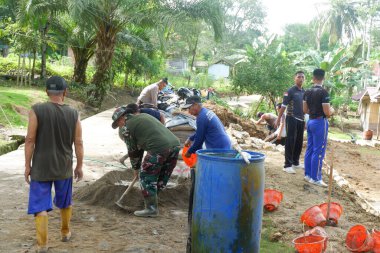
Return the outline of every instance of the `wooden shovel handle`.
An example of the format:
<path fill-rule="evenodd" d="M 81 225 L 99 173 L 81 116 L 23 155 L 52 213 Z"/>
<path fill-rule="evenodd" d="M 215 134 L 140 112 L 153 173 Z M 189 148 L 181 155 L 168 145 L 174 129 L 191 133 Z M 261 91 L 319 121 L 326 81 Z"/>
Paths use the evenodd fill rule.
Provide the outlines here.
<path fill-rule="evenodd" d="M 331 201 L 332 186 L 333 176 L 333 168 L 334 154 L 334 150 L 332 147 L 331 152 L 330 170 L 329 176 L 329 180 L 328 197 L 327 216 L 327 220 L 329 220 L 330 209 Z"/>
<path fill-rule="evenodd" d="M 128 187 L 122 195 L 117 202 L 120 203 L 125 196 L 130 192 L 134 185 L 137 181 L 138 180 L 138 176 L 136 176 Z"/>

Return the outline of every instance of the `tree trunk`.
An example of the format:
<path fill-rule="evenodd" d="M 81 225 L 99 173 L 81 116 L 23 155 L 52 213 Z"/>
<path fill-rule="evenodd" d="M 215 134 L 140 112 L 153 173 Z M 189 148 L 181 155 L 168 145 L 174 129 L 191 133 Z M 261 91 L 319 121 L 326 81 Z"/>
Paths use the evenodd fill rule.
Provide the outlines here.
<path fill-rule="evenodd" d="M 86 71 L 88 64 L 89 60 L 92 56 L 93 54 L 93 50 L 92 52 L 87 48 L 72 48 L 74 56 L 75 61 L 73 78 L 74 82 L 84 84 L 86 83 Z"/>
<path fill-rule="evenodd" d="M 84 58 L 81 58 L 77 60 L 76 56 L 75 58 L 76 58 L 75 62 L 73 78 L 74 82 L 82 84 L 85 84 L 86 82 L 86 71 L 88 64 L 88 60 Z"/>
<path fill-rule="evenodd" d="M 32 81 L 34 81 L 35 74 L 35 70 L 36 54 L 36 49 L 33 49 L 33 60 L 31 74 Z"/>
<path fill-rule="evenodd" d="M 47 44 L 46 40 L 48 39 L 46 37 L 48 32 L 51 16 L 49 19 L 49 21 L 47 21 L 45 25 L 41 30 L 41 74 L 40 79 L 46 79 L 46 64 Z"/>
<path fill-rule="evenodd" d="M 199 39 L 199 35 L 198 35 L 195 42 L 194 48 L 192 52 L 193 53 L 192 55 L 192 59 L 190 69 L 190 73 L 194 72 L 193 71 L 193 67 L 194 63 L 197 50 L 198 41 Z M 191 78 L 191 75 L 189 75 L 188 82 L 188 86 L 189 86 Z"/>
<path fill-rule="evenodd" d="M 271 95 L 268 97 L 270 98 L 270 102 L 273 106 L 276 113 L 277 115 L 276 104 L 274 97 Z"/>
<path fill-rule="evenodd" d="M 261 104 L 264 98 L 265 97 L 261 96 L 257 105 L 255 109 L 253 115 L 254 113 L 254 117 L 256 117 L 256 115 Z"/>
<path fill-rule="evenodd" d="M 21 59 L 20 55 L 18 55 L 18 66 L 16 74 L 17 73 L 16 85 L 20 84 L 19 83 L 20 73 Z"/>
<path fill-rule="evenodd" d="M 29 72 L 28 79 L 28 85 L 31 86 L 31 65 L 32 61 L 30 55 L 30 53 L 28 53 L 28 74 Z"/>
<path fill-rule="evenodd" d="M 129 70 L 128 66 L 127 68 L 126 66 L 125 71 L 124 86 L 124 88 L 126 88 L 128 84 Z"/>
<path fill-rule="evenodd" d="M 45 29 L 42 30 L 41 35 L 41 68 L 40 79 L 45 79 L 46 77 L 46 54 L 47 48 L 46 41 L 46 36 L 45 32 L 47 32 L 46 26 Z"/>
<path fill-rule="evenodd" d="M 21 86 L 26 85 L 26 79 L 25 72 L 26 66 L 25 53 L 23 58 L 22 56 L 22 61 L 21 76 Z"/>
<path fill-rule="evenodd" d="M 97 34 L 97 38 L 96 61 L 95 60 L 96 67 L 96 71 L 93 77 L 92 82 L 95 86 L 95 90 L 90 94 L 93 100 L 89 101 L 93 106 L 100 107 L 103 100 L 106 94 L 110 87 L 109 80 L 109 70 L 111 65 L 115 47 L 116 43 L 116 35 L 117 31 L 112 27 L 109 26 L 109 24 L 104 24 L 104 26 L 100 28 Z"/>

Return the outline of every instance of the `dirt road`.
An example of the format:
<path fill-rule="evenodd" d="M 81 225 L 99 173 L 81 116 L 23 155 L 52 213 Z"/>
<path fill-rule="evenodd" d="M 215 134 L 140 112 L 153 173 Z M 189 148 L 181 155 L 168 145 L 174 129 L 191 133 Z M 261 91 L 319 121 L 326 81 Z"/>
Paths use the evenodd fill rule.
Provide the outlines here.
<path fill-rule="evenodd" d="M 105 194 L 98 196 L 94 202 L 89 198 L 83 198 L 83 191 L 98 181 L 97 180 L 110 171 L 114 174 L 125 174 L 125 181 L 129 180 L 128 172 L 120 168 L 117 160 L 125 151 L 124 144 L 118 139 L 117 131 L 110 128 L 111 112 L 107 111 L 96 116 L 86 119 L 83 123 L 86 156 L 84 181 L 73 185 L 76 195 L 72 222 L 73 240 L 67 243 L 59 242 L 59 213 L 56 209 L 50 213 L 49 228 L 49 252 L 163 252 L 185 252 L 187 229 L 187 209 L 186 180 L 181 181 L 185 188 L 169 191 L 160 198 L 160 216 L 156 219 L 148 219 L 138 218 L 112 204 L 121 194 L 126 187 L 115 185 L 114 181 L 107 180 Z M 35 234 L 33 217 L 26 215 L 28 187 L 23 178 L 23 150 L 21 149 L 0 157 L 0 195 L 1 199 L 0 220 L 0 252 L 34 252 Z M 311 206 L 325 202 L 327 198 L 327 189 L 308 184 L 303 179 L 303 171 L 298 170 L 295 176 L 282 172 L 283 155 L 278 152 L 260 150 L 267 155 L 265 163 L 266 173 L 266 187 L 278 189 L 284 193 L 284 199 L 278 211 L 263 214 L 274 221 L 273 233 L 280 233 L 280 240 L 290 245 L 292 240 L 304 230 L 299 220 L 302 213 Z M 335 168 L 361 190 L 367 191 L 369 196 L 374 196 L 379 193 L 378 188 L 379 166 L 378 159 L 372 159 L 373 156 L 378 157 L 378 149 L 333 143 L 335 154 L 345 154 L 336 158 Z M 339 202 L 345 208 L 337 228 L 330 227 L 326 228 L 329 235 L 329 247 L 327 252 L 347 252 L 344 246 L 344 238 L 350 226 L 359 223 L 365 225 L 370 229 L 377 227 L 379 229 L 380 219 L 362 210 L 356 202 L 357 197 L 353 194 L 344 191 L 335 184 L 333 192 L 333 201 Z M 139 192 L 136 188 L 133 192 L 137 205 L 142 205 Z M 178 178 L 174 178 L 174 183 L 178 183 Z M 183 169 L 179 166 L 177 173 Z M 116 192 L 110 196 L 106 193 Z"/>

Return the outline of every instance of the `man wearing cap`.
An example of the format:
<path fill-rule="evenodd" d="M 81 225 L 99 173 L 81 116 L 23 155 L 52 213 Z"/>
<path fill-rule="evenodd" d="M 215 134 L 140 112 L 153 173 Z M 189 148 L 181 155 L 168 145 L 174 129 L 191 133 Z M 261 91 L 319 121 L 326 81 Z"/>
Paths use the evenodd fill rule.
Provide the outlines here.
<path fill-rule="evenodd" d="M 129 104 L 124 108 L 128 108 L 132 110 L 132 114 L 143 113 L 150 115 L 158 120 L 164 125 L 165 125 L 165 115 L 156 109 L 150 108 L 138 108 L 140 107 L 136 104 L 132 103 L 130 104 Z M 126 166 L 124 162 L 129 157 L 128 154 L 127 154 L 118 160 L 125 166 Z M 119 128 L 119 135 L 121 136 L 121 128 Z M 123 138 L 123 137 L 120 138 L 124 139 Z"/>
<path fill-rule="evenodd" d="M 313 87 L 305 92 L 303 100 L 303 107 L 304 113 L 309 113 L 309 119 L 307 125 L 307 149 L 305 153 L 304 163 L 305 167 L 305 180 L 313 184 L 323 187 L 327 187 L 327 184 L 322 181 L 322 164 L 327 146 L 328 124 L 327 118 L 329 118 L 333 112 L 332 108 L 330 106 L 330 100 L 328 92 L 322 87 L 325 74 L 325 71 L 321 69 L 315 69 L 313 72 Z"/>
<path fill-rule="evenodd" d="M 167 86 L 168 80 L 167 78 L 162 78 L 159 82 L 151 84 L 144 88 L 140 94 L 137 100 L 137 104 L 139 105 L 144 104 L 149 104 L 153 105 L 153 107 L 157 108 L 157 100 L 159 91 L 160 91 Z"/>
<path fill-rule="evenodd" d="M 187 109 L 191 115 L 196 116 L 196 121 L 197 129 L 195 133 L 186 140 L 185 146 L 190 146 L 187 153 L 186 152 L 186 157 L 190 157 L 192 153 L 194 153 L 198 150 L 202 148 L 204 142 L 207 149 L 213 149 L 217 148 L 230 149 L 231 147 L 231 142 L 229 137 L 226 132 L 222 123 L 216 114 L 210 110 L 202 107 L 201 98 L 198 96 L 191 96 L 186 100 L 186 104 L 181 108 Z"/>
<path fill-rule="evenodd" d="M 191 115 L 196 116 L 196 121 L 197 129 L 195 133 L 187 139 L 184 145 L 190 147 L 185 155 L 187 157 L 189 157 L 198 150 L 202 148 L 203 143 L 205 143 L 206 149 L 231 149 L 231 141 L 229 137 L 226 132 L 222 123 L 216 114 L 212 111 L 208 109 L 202 107 L 201 98 L 198 96 L 192 96 L 186 99 L 186 104 L 181 108 L 187 109 Z M 192 183 L 190 193 L 189 202 L 188 219 L 189 233 L 187 243 L 187 253 L 191 253 L 191 232 L 192 210 L 193 198 L 195 182 L 195 172 L 193 168 L 191 171 L 191 179 Z"/>
<path fill-rule="evenodd" d="M 112 116 L 113 121 L 112 126 L 115 130 L 119 126 L 119 134 L 127 146 L 132 167 L 135 171 L 135 176 L 140 175 L 140 183 L 145 204 L 145 209 L 133 213 L 137 216 L 146 217 L 156 217 L 158 213 L 157 193 L 166 187 L 168 181 L 177 162 L 180 145 L 178 138 L 169 130 L 155 118 L 145 113 L 140 114 L 135 112 L 130 108 L 120 107 L 115 110 Z M 148 152 L 143 159 L 144 151 Z"/>
<path fill-rule="evenodd" d="M 65 242 L 71 238 L 70 223 L 72 212 L 72 190 L 73 176 L 78 181 L 82 179 L 83 150 L 82 133 L 81 125 L 79 115 L 77 111 L 64 103 L 64 99 L 66 95 L 67 85 L 64 79 L 58 76 L 53 76 L 46 81 L 46 91 L 49 98 L 48 102 L 33 105 L 29 115 L 27 134 L 25 142 L 25 180 L 30 186 L 28 210 L 28 214 L 34 214 L 37 236 L 37 252 L 47 252 L 48 234 L 48 212 L 53 210 L 51 189 L 53 185 L 55 189 L 54 204 L 60 209 L 61 219 L 61 240 Z M 76 160 L 76 167 L 73 172 L 73 152 L 72 147 L 74 143 Z"/>

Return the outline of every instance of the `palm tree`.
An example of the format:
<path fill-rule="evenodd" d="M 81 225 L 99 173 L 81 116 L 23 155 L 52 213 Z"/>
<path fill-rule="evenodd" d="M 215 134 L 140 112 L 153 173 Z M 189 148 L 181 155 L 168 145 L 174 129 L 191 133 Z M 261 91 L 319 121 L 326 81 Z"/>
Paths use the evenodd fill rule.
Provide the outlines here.
<path fill-rule="evenodd" d="M 59 17 L 56 22 L 52 23 L 52 30 L 56 33 L 55 38 L 65 44 L 72 49 L 74 56 L 75 61 L 74 66 L 73 81 L 78 83 L 85 84 L 86 82 L 86 72 L 89 60 L 94 55 L 95 51 L 96 42 L 95 37 L 96 35 L 95 30 L 84 22 L 78 24 L 78 23 L 71 19 L 71 17 L 67 15 Z"/>
<path fill-rule="evenodd" d="M 204 19 L 212 24 L 214 30 L 218 28 L 218 24 L 209 14 L 214 12 L 216 0 L 203 0 L 193 3 L 177 0 L 167 0 L 166 2 L 157 0 L 128 0 L 120 1 L 98 0 L 69 0 L 69 11 L 75 19 L 79 21 L 84 20 L 95 28 L 97 48 L 95 54 L 96 58 L 95 62 L 96 66 L 96 71 L 91 82 L 95 85 L 95 90 L 91 92 L 95 106 L 99 106 L 103 100 L 106 93 L 110 86 L 109 70 L 111 65 L 117 40 L 117 34 L 125 28 L 127 24 L 148 25 L 146 26 L 156 27 L 163 23 L 165 18 L 177 21 L 186 16 L 196 19 Z M 201 7 L 207 7 L 205 10 Z M 219 31 L 214 34 L 220 34 Z"/>
<path fill-rule="evenodd" d="M 67 2 L 63 0 L 21 0 L 19 10 L 18 16 L 18 20 L 23 24 L 30 24 L 33 28 L 39 32 L 41 41 L 41 71 L 40 78 L 45 80 L 46 76 L 46 64 L 47 42 L 47 37 L 51 24 L 56 17 L 60 14 L 66 12 Z"/>
<path fill-rule="evenodd" d="M 214 40 L 219 41 L 222 39 L 224 26 L 224 17 L 220 1 L 214 0 L 205 0 L 194 3 L 190 3 L 185 1 L 177 0 L 166 4 L 167 10 L 163 13 L 167 12 L 163 19 L 165 25 L 161 26 L 161 29 L 167 31 L 173 31 L 173 33 L 180 34 L 187 44 L 191 55 L 190 71 L 192 72 L 195 59 L 197 52 L 199 40 L 202 32 L 207 30 L 207 25 L 211 26 L 214 33 Z M 192 75 L 189 75 L 188 82 L 189 83 Z M 166 34 L 166 38 L 169 38 L 169 34 Z"/>
<path fill-rule="evenodd" d="M 127 23 L 139 23 L 147 15 L 149 10 L 156 5 L 148 5 L 152 1 L 142 0 L 129 0 L 119 1 L 97 0 L 87 1 L 89 0 L 69 0 L 69 11 L 73 18 L 78 22 L 83 22 L 83 20 L 94 28 L 96 33 L 96 43 L 97 47 L 95 53 L 95 57 L 96 71 L 91 82 L 95 85 L 95 89 L 88 94 L 92 97 L 92 104 L 95 106 L 100 106 L 110 86 L 109 71 L 111 66 L 117 39 L 117 34 L 122 31 Z"/>
<path fill-rule="evenodd" d="M 351 41 L 356 37 L 356 31 L 359 24 L 359 19 L 357 9 L 357 2 L 350 0 L 331 0 L 330 5 L 330 10 L 326 12 L 322 12 L 319 17 L 319 21 L 317 24 L 317 40 L 326 30 L 329 34 L 329 44 L 332 46 L 346 37 Z"/>

